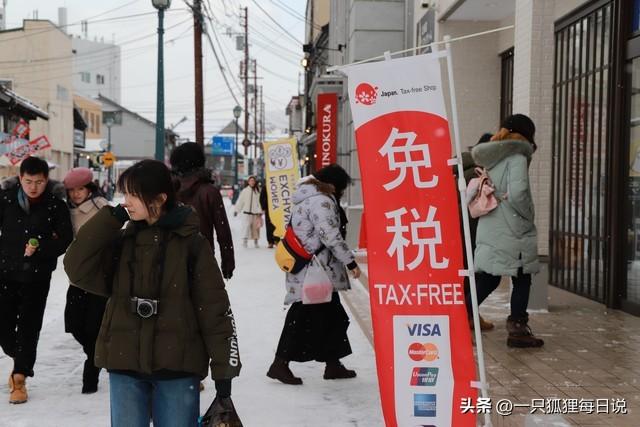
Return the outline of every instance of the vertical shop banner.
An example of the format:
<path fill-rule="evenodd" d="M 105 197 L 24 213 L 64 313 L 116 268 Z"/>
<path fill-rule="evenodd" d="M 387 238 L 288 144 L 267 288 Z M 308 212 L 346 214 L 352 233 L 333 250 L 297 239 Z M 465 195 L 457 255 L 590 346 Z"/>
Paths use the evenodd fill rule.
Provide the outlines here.
<path fill-rule="evenodd" d="M 317 120 L 316 126 L 317 130 L 316 147 L 316 170 L 337 162 L 337 125 L 338 99 L 336 93 L 322 93 L 317 96 L 316 114 Z"/>
<path fill-rule="evenodd" d="M 270 220 L 274 224 L 275 228 L 274 235 L 278 237 L 284 236 L 284 230 L 289 221 L 293 204 L 291 199 L 297 183 L 300 179 L 300 174 L 296 147 L 297 143 L 295 138 L 291 138 L 270 142 L 264 143 L 264 149 L 266 172 L 266 178 L 265 183 L 267 190 Z"/>
<path fill-rule="evenodd" d="M 477 393 L 471 384 L 477 377 L 464 296 L 463 258 L 458 193 L 451 165 L 452 151 L 440 72 L 440 52 L 347 67 L 348 86 L 362 180 L 366 226 L 370 294 L 377 366 L 383 412 L 387 427 L 425 426 L 454 427 L 476 426 L 475 414 L 460 410 L 463 399 L 476 401 Z"/>

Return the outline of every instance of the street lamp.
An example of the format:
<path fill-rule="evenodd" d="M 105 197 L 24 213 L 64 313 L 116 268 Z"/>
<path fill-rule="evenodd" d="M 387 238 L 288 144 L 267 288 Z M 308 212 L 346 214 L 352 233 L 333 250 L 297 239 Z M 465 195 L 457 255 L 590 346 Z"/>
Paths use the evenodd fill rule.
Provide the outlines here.
<path fill-rule="evenodd" d="M 112 148 L 111 139 L 111 128 L 115 123 L 114 118 L 110 115 L 105 118 L 105 125 L 107 126 L 108 130 L 107 152 L 111 153 Z M 107 174 L 108 190 L 108 194 L 105 194 L 110 201 L 112 197 L 112 176 L 113 164 L 108 169 Z"/>
<path fill-rule="evenodd" d="M 237 199 L 238 173 L 238 120 L 242 113 L 242 108 L 238 105 L 233 108 L 233 113 L 235 120 L 235 128 L 236 132 L 235 139 L 233 157 L 234 155 L 234 182 L 233 186 L 234 190 L 234 199 Z"/>
<path fill-rule="evenodd" d="M 163 61 L 163 35 L 164 31 L 163 27 L 164 11 L 170 7 L 171 0 L 152 0 L 152 4 L 158 11 L 158 53 L 157 76 L 157 100 L 156 123 L 156 136 L 155 159 L 164 162 L 164 146 L 165 142 L 164 129 L 164 74 L 163 70 L 164 66 Z"/>

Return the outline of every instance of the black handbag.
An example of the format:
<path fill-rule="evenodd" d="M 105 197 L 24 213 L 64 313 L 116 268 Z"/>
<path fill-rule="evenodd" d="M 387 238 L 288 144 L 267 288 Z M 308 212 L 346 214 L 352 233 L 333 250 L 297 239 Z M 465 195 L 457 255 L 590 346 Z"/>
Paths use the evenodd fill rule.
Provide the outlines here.
<path fill-rule="evenodd" d="M 199 423 L 199 427 L 242 427 L 243 425 L 236 411 L 231 398 L 227 397 L 228 398 L 215 398 L 211 405 L 202 417 L 200 417 Z"/>

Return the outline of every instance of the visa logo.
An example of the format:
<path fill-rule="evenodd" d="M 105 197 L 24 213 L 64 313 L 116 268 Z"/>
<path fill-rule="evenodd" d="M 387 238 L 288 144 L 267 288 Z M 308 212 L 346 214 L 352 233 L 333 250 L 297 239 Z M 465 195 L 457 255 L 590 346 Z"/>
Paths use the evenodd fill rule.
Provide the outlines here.
<path fill-rule="evenodd" d="M 437 323 L 432 325 L 432 324 L 427 323 L 425 324 L 419 324 L 407 325 L 408 333 L 409 331 L 410 336 L 441 336 L 440 326 Z"/>

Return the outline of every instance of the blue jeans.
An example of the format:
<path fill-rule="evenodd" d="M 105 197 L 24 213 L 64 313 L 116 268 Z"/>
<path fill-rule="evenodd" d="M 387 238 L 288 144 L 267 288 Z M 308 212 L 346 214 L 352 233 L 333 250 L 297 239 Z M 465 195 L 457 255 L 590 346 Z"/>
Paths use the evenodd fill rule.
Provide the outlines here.
<path fill-rule="evenodd" d="M 199 378 L 195 376 L 184 378 L 168 380 L 157 380 L 150 376 L 147 380 L 123 374 L 109 373 L 110 387 L 111 427 L 149 427 L 152 418 L 154 427 L 194 427 L 198 425 L 199 409 Z"/>

